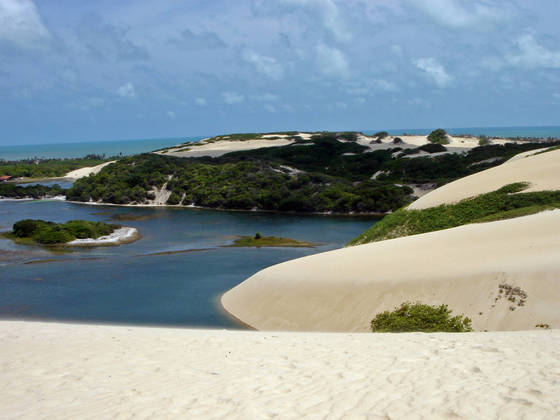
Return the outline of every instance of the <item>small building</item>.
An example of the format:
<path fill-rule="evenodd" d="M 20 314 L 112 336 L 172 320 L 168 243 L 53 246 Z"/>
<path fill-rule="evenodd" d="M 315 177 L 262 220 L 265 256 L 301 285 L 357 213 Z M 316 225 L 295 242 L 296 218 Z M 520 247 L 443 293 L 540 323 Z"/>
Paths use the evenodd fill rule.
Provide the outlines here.
<path fill-rule="evenodd" d="M 13 177 L 11 176 L 6 175 L 4 176 L 0 176 L 0 182 L 4 182 L 9 180 Z"/>

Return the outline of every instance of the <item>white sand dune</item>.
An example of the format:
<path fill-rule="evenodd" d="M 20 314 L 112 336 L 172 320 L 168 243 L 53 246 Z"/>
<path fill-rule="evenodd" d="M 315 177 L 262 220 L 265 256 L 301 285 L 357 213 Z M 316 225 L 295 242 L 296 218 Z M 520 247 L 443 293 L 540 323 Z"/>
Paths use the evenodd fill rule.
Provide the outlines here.
<path fill-rule="evenodd" d="M 421 197 L 410 205 L 408 209 L 422 209 L 457 202 L 463 199 L 494 191 L 505 185 L 517 182 L 528 182 L 532 185 L 523 192 L 550 190 L 560 190 L 560 149 L 549 152 L 528 156 L 524 153 L 520 159 L 511 160 L 499 166 L 488 169 L 460 179 L 445 185 Z"/>
<path fill-rule="evenodd" d="M 550 419 L 560 417 L 559 381 L 560 361 L 560 331 L 504 332 L 457 334 L 339 334 L 246 332 L 0 321 L 0 378 L 0 403 L 3 419 L 150 418 L 242 419 L 393 418 L 505 418 Z"/>
<path fill-rule="evenodd" d="M 244 141 L 226 140 L 222 140 L 200 145 L 187 146 L 185 145 L 175 148 L 171 148 L 165 153 L 159 151 L 154 153 L 165 155 L 166 156 L 189 157 L 200 157 L 205 156 L 218 157 L 230 152 L 239 151 L 244 151 L 262 148 L 284 146 L 294 143 L 294 141 L 287 138 L 273 139 L 267 139 L 265 138 L 261 140 L 248 140 Z"/>
<path fill-rule="evenodd" d="M 297 259 L 264 269 L 223 295 L 222 302 L 225 309 L 243 322 L 259 330 L 367 331 L 374 314 L 396 307 L 406 300 L 419 301 L 430 304 L 448 304 L 453 311 L 472 317 L 474 330 L 509 330 L 532 329 L 538 324 L 544 323 L 556 328 L 560 327 L 560 228 L 560 209 L 519 218 L 483 224 L 473 224 L 445 230 L 341 249 Z M 519 289 L 528 295 L 520 307 L 521 296 L 513 296 L 515 301 L 509 301 L 500 290 L 500 284 Z"/>
<path fill-rule="evenodd" d="M 80 178 L 89 176 L 91 174 L 96 174 L 100 172 L 104 167 L 113 163 L 117 161 L 110 161 L 91 167 L 86 167 L 75 170 L 68 173 L 63 177 L 76 180 Z"/>

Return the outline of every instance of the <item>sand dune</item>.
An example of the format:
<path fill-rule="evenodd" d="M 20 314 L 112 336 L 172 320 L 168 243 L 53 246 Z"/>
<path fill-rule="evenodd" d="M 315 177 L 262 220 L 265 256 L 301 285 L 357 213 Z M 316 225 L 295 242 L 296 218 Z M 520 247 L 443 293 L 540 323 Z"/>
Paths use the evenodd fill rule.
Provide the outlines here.
<path fill-rule="evenodd" d="M 244 322 L 260 330 L 366 331 L 372 318 L 376 313 L 396 307 L 406 300 L 417 300 L 431 304 L 446 304 L 457 313 L 463 313 L 472 318 L 474 330 L 507 330 L 534 329 L 536 324 L 545 323 L 555 328 L 560 328 L 560 262 L 558 258 L 560 247 L 560 209 L 520 218 L 489 223 L 468 225 L 446 230 L 357 246 L 314 255 L 286 262 L 261 271 L 223 295 L 222 302 L 225 309 Z M 522 304 L 516 295 L 513 302 L 500 292 L 500 285 L 518 287 L 529 296 Z"/>
<path fill-rule="evenodd" d="M 68 173 L 63 178 L 77 179 L 88 176 L 91 174 L 96 174 L 100 172 L 104 167 L 111 164 L 116 161 L 107 162 L 91 167 L 86 167 L 75 170 Z"/>
<path fill-rule="evenodd" d="M 560 414 L 558 375 L 560 368 L 560 331 L 504 332 L 461 334 L 362 334 L 268 333 L 233 331 L 218 331 L 1 321 L 0 405 L 3 419 L 148 418 L 255 419 L 382 418 L 558 418 Z"/>
<path fill-rule="evenodd" d="M 505 185 L 516 182 L 528 182 L 532 185 L 524 192 L 560 189 L 560 149 L 548 152 L 529 156 L 523 154 L 522 158 L 509 161 L 501 165 L 460 179 L 445 185 L 421 197 L 410 205 L 408 209 L 423 209 L 443 204 L 449 204 L 460 200 L 496 190 Z"/>

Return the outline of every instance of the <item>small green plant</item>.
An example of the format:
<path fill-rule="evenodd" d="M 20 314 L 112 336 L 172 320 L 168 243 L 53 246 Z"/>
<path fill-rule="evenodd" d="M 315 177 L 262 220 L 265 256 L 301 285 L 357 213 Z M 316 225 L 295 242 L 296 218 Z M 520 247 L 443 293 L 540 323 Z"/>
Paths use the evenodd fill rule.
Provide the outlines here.
<path fill-rule="evenodd" d="M 255 240 L 258 240 L 262 238 L 261 233 L 259 232 L 257 232 L 254 237 Z"/>
<path fill-rule="evenodd" d="M 448 139 L 446 131 L 442 129 L 437 129 L 433 131 L 428 135 L 428 140 L 433 143 L 440 144 L 449 144 L 449 139 Z"/>
<path fill-rule="evenodd" d="M 389 136 L 388 132 L 384 131 L 381 131 L 374 134 L 373 133 L 373 137 L 375 137 L 379 139 L 383 139 Z"/>
<path fill-rule="evenodd" d="M 550 325 L 545 323 L 540 323 L 542 324 L 536 324 L 535 327 L 538 328 L 546 329 L 550 329 Z"/>
<path fill-rule="evenodd" d="M 451 316 L 451 310 L 444 304 L 437 306 L 432 306 L 418 302 L 414 303 L 409 302 L 405 302 L 392 311 L 387 311 L 377 314 L 371 322 L 371 328 L 373 332 L 467 332 L 472 331 L 471 323 L 471 319 L 463 315 Z"/>
<path fill-rule="evenodd" d="M 483 135 L 479 137 L 478 145 L 481 146 L 486 146 L 490 144 L 490 141 L 488 137 Z"/>

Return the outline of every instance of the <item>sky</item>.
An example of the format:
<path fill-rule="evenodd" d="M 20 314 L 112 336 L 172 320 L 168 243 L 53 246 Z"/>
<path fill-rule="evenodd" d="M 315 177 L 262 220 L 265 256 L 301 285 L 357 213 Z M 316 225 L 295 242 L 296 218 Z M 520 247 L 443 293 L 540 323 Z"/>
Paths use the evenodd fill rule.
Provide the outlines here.
<path fill-rule="evenodd" d="M 0 0 L 0 145 L 212 135 L 223 133 L 289 130 L 362 130 L 404 128 L 559 125 L 560 105 L 560 2 L 556 0 L 287 0 Z"/>

